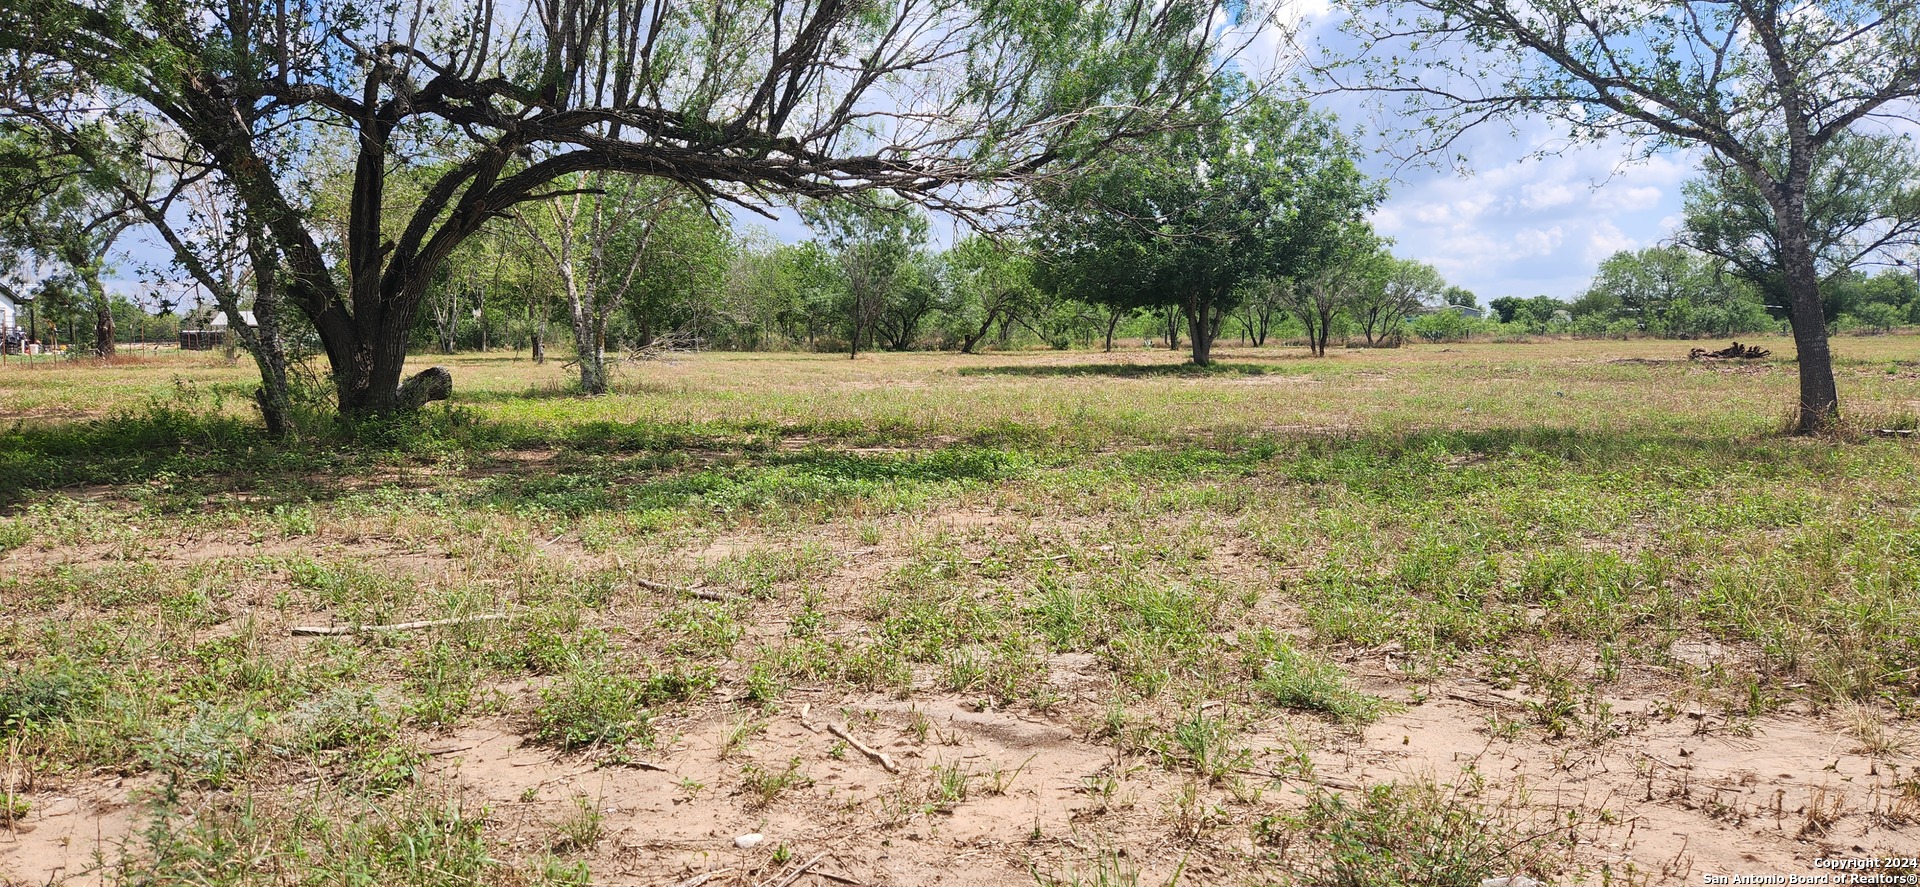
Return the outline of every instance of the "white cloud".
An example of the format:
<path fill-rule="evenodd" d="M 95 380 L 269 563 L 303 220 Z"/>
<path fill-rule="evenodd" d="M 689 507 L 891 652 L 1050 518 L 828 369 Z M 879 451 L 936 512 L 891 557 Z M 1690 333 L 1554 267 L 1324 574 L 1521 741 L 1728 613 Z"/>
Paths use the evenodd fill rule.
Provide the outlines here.
<path fill-rule="evenodd" d="M 1628 212 L 1646 209 L 1659 205 L 1665 194 L 1662 188 L 1651 186 L 1627 186 L 1629 187 L 1602 188 L 1596 191 L 1591 203 L 1594 208 L 1612 211 L 1623 211 Z"/>
<path fill-rule="evenodd" d="M 1589 232 L 1583 258 L 1586 263 L 1595 265 L 1618 252 L 1637 248 L 1640 244 L 1635 239 L 1624 234 L 1612 222 L 1602 220 Z"/>
<path fill-rule="evenodd" d="M 1526 229 L 1516 233 L 1513 244 L 1521 250 L 1523 255 L 1547 255 L 1559 248 L 1565 238 L 1561 226 L 1556 225 L 1545 229 Z"/>
<path fill-rule="evenodd" d="M 1578 198 L 1573 189 L 1563 182 L 1532 182 L 1523 187 L 1521 204 L 1525 209 L 1534 210 L 1550 208 L 1570 204 Z"/>
<path fill-rule="evenodd" d="M 1614 252 L 1668 239 L 1679 223 L 1680 183 L 1694 172 L 1694 159 L 1687 155 L 1660 155 L 1640 163 L 1622 164 L 1631 154 L 1630 146 L 1615 143 L 1579 144 L 1534 160 L 1527 155 L 1544 145 L 1563 144 L 1546 126 L 1521 122 L 1519 133 L 1471 133 L 1461 144 L 1474 167 L 1469 177 L 1438 170 L 1402 171 L 1389 198 L 1372 217 L 1378 231 L 1395 239 L 1395 254 L 1431 263 L 1453 282 L 1475 291 L 1484 300 L 1505 295 L 1547 295 L 1570 300 L 1584 290 L 1596 265 Z"/>

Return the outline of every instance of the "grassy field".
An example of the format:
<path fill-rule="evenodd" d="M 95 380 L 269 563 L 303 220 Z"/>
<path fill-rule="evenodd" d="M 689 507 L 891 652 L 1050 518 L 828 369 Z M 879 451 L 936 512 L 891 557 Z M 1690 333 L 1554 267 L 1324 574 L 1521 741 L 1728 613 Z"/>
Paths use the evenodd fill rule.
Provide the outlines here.
<path fill-rule="evenodd" d="M 571 397 L 564 368 L 498 355 L 449 357 L 457 395 L 419 420 L 266 441 L 249 414 L 250 371 L 204 355 L 0 367 L 0 685 L 0 882 L 25 884 L 1162 884 L 1467 885 L 1510 875 L 1568 884 L 1698 883 L 1703 874 L 1813 872 L 1815 858 L 1910 854 L 1919 845 L 1920 477 L 1910 436 L 1920 405 L 1920 339 L 1878 336 L 1835 341 L 1848 430 L 1825 440 L 1783 436 L 1794 380 L 1790 341 L 1761 363 L 1688 363 L 1683 342 L 1481 344 L 1338 351 L 1319 361 L 1296 349 L 1228 349 L 1204 372 L 1165 352 L 870 356 L 703 354 L 625 368 L 615 397 Z M 359 627 L 455 619 L 404 631 Z"/>

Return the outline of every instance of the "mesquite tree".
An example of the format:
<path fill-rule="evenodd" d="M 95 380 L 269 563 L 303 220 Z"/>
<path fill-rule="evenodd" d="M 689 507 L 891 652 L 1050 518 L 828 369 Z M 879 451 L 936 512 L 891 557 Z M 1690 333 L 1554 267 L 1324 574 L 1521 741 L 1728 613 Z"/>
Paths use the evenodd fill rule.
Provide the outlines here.
<path fill-rule="evenodd" d="M 1876 256 L 1904 252 L 1920 244 L 1920 155 L 1905 135 L 1847 132 L 1836 138 L 1810 169 L 1806 219 L 1808 242 L 1823 287 Z M 1788 304 L 1791 298 L 1783 274 L 1782 238 L 1767 199 L 1737 166 L 1718 156 L 1708 156 L 1703 176 L 1685 185 L 1684 225 L 1677 238 L 1688 246 L 1725 261 L 1736 275 L 1758 287 L 1771 304 Z"/>
<path fill-rule="evenodd" d="M 1221 61 L 1221 34 L 1252 40 L 1257 9 L 1223 0 L 1184 0 L 1152 5 L 1114 0 L 881 0 L 530 0 L 399 0 L 372 8 L 347 0 L 17 0 L 0 6 L 0 75 L 51 65 L 83 79 L 113 114 L 149 116 L 201 152 L 278 255 L 286 297 L 312 322 L 327 353 L 342 414 L 365 415 L 404 408 L 396 395 L 408 338 L 435 270 L 463 240 L 522 204 L 552 199 L 566 176 L 600 172 L 667 179 L 711 198 L 757 205 L 786 196 L 828 199 L 887 188 L 934 208 L 975 213 L 1007 199 L 1006 191 L 978 185 L 1044 172 L 1063 143 L 1112 144 L 1163 128 L 1167 109 L 1181 107 Z M 328 168 L 350 168 L 352 189 L 338 238 L 312 217 L 310 178 Z M 400 171 L 425 176 L 418 198 L 391 201 L 386 182 Z M 1207 27 L 1234 18 L 1239 28 Z M 55 124 L 82 125 L 85 114 Z"/>
<path fill-rule="evenodd" d="M 1776 259 L 1799 356 L 1798 430 L 1817 431 L 1839 414 L 1820 292 L 1820 270 L 1809 220 L 1820 168 L 1846 134 L 1882 118 L 1911 116 L 1920 97 L 1920 7 L 1909 0 L 1347 0 L 1348 34 L 1325 71 L 1342 88 L 1371 89 L 1406 99 L 1402 114 L 1420 129 L 1423 151 L 1448 152 L 1463 129 L 1489 119 L 1539 114 L 1561 122 L 1577 139 L 1633 138 L 1642 153 L 1677 146 L 1704 146 L 1757 193 L 1778 236 Z"/>
<path fill-rule="evenodd" d="M 1383 195 L 1381 189 L 1358 171 L 1351 148 L 1330 119 L 1301 105 L 1247 95 L 1227 81 L 1213 99 L 1231 111 L 1189 128 L 1148 139 L 1135 149 L 1114 152 L 1088 165 L 1083 173 L 1054 187 L 1042 188 L 1036 228 L 1048 278 L 1087 300 L 1126 306 L 1172 304 L 1186 321 L 1193 364 L 1206 367 L 1223 319 L 1246 284 L 1262 276 L 1303 277 L 1318 272 L 1362 224 L 1361 220 Z M 1169 341 L 1176 339 L 1176 320 L 1169 315 Z"/>
<path fill-rule="evenodd" d="M 70 291 L 76 304 L 94 317 L 93 355 L 110 358 L 115 352 L 115 328 L 110 297 L 103 282 L 113 248 L 122 235 L 140 221 L 137 212 L 117 187 L 125 170 L 117 168 L 118 158 L 110 161 L 48 141 L 47 134 L 12 121 L 0 126 L 0 248 L 31 259 L 51 289 Z M 77 339 L 78 329 L 69 334 Z"/>

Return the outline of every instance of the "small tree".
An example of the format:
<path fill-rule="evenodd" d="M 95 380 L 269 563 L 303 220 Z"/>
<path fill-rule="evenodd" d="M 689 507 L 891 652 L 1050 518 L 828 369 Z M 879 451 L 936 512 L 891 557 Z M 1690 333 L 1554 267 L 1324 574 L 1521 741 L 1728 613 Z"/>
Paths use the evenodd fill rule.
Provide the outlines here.
<path fill-rule="evenodd" d="M 1432 266 L 1412 260 L 1402 260 L 1383 254 L 1374 260 L 1375 266 L 1349 309 L 1370 347 L 1381 344 L 1399 345 L 1407 319 L 1419 310 L 1440 300 L 1446 288 L 1446 282 Z"/>
<path fill-rule="evenodd" d="M 1066 281 L 1080 298 L 1127 307 L 1153 305 L 1176 307 L 1185 323 L 1195 365 L 1207 366 L 1222 323 L 1245 284 L 1263 275 L 1301 277 L 1323 266 L 1338 240 L 1382 197 L 1380 189 L 1359 172 L 1351 147 L 1329 119 L 1303 106 L 1249 94 L 1230 81 L 1213 97 L 1220 109 L 1200 125 L 1167 133 L 1146 142 L 1140 150 L 1106 155 L 1073 179 L 1043 188 L 1038 241 L 1055 280 Z"/>
<path fill-rule="evenodd" d="M 845 299 L 841 311 L 849 329 L 849 357 L 856 358 L 863 340 L 872 336 L 890 302 L 899 297 L 912 271 L 911 262 L 928 237 L 926 217 L 895 197 L 862 202 L 847 200 L 810 204 L 802 215 L 837 258 L 843 276 Z"/>
<path fill-rule="evenodd" d="M 946 267 L 955 301 L 953 308 L 956 321 L 960 323 L 961 353 L 972 354 L 996 324 L 1033 310 L 1038 295 L 1034 282 L 1034 268 L 1030 258 L 983 237 L 973 236 L 959 241 L 946 254 Z"/>

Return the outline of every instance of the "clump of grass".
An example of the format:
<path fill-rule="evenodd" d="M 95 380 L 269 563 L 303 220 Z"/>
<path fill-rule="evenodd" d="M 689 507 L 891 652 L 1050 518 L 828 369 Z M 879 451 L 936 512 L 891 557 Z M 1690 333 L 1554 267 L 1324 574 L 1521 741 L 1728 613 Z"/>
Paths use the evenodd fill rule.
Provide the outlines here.
<path fill-rule="evenodd" d="M 653 740 L 650 714 L 645 707 L 648 691 L 646 682 L 627 675 L 612 673 L 599 664 L 585 664 L 562 675 L 556 683 L 540 692 L 538 702 L 529 714 L 531 740 L 567 751 L 589 748 L 619 748 L 636 741 L 647 744 Z"/>
<path fill-rule="evenodd" d="M 105 682 L 99 674 L 70 662 L 49 661 L 29 669 L 0 671 L 0 737 L 6 737 L 61 723 L 86 714 L 98 706 L 104 696 Z"/>
<path fill-rule="evenodd" d="M 1240 637 L 1254 675 L 1256 689 L 1276 704 L 1284 707 L 1325 713 L 1344 723 L 1367 724 L 1378 718 L 1385 703 L 1380 698 L 1356 691 L 1348 685 L 1346 676 L 1337 665 L 1297 649 L 1284 637 L 1269 629 L 1263 628 L 1253 632 L 1243 632 Z"/>
<path fill-rule="evenodd" d="M 139 755 L 150 768 L 168 775 L 175 783 L 226 788 L 243 781 L 258 762 L 265 747 L 265 722 L 246 708 L 223 708 L 201 704 L 183 724 L 158 726 L 138 748 Z"/>
<path fill-rule="evenodd" d="M 801 757 L 792 757 L 780 770 L 770 769 L 755 763 L 744 765 L 742 772 L 742 792 L 747 795 L 751 807 L 767 807 L 789 790 L 813 785 L 813 781 L 803 770 Z"/>
<path fill-rule="evenodd" d="M 401 738 L 399 720 L 381 706 L 372 691 L 362 689 L 340 688 L 296 707 L 281 721 L 282 740 L 289 752 L 307 754 L 341 768 L 346 783 L 376 795 L 387 795 L 412 782 L 424 755 Z"/>
<path fill-rule="evenodd" d="M 1298 867 L 1303 882 L 1318 887 L 1476 887 L 1486 878 L 1521 875 L 1547 880 L 1558 870 L 1555 842 L 1565 828 L 1537 829 L 1537 823 L 1522 822 L 1504 810 L 1470 802 L 1447 788 L 1428 782 L 1372 785 L 1355 800 L 1323 788 L 1310 795 L 1306 809 L 1286 823 L 1291 829 L 1281 856 Z"/>
<path fill-rule="evenodd" d="M 1235 772 L 1246 767 L 1251 758 L 1251 752 L 1236 744 L 1237 731 L 1225 719 L 1210 716 L 1204 711 L 1196 711 L 1193 716 L 1177 723 L 1170 735 L 1171 743 L 1162 744 L 1162 755 L 1171 763 L 1183 763 L 1210 783 L 1219 783 L 1232 777 Z"/>
<path fill-rule="evenodd" d="M 604 834 L 604 814 L 600 808 L 599 802 L 585 795 L 575 796 L 572 809 L 553 825 L 557 833 L 551 849 L 557 853 L 565 853 L 587 851 L 597 845 Z"/>

